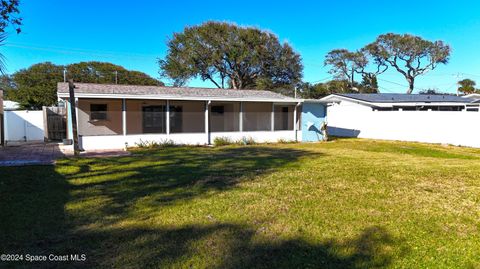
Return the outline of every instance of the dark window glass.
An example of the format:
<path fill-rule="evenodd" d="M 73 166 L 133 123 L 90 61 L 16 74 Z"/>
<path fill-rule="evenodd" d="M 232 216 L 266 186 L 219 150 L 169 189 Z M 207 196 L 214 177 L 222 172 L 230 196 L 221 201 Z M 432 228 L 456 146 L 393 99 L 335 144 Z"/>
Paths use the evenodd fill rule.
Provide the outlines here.
<path fill-rule="evenodd" d="M 183 110 L 182 106 L 170 106 L 170 130 L 172 133 L 183 132 L 182 127 L 183 122 L 182 119 L 182 114 Z"/>
<path fill-rule="evenodd" d="M 107 120 L 107 104 L 90 104 L 90 120 Z"/>
<path fill-rule="evenodd" d="M 211 112 L 214 113 L 220 114 L 224 114 L 224 106 L 212 106 L 211 108 Z"/>

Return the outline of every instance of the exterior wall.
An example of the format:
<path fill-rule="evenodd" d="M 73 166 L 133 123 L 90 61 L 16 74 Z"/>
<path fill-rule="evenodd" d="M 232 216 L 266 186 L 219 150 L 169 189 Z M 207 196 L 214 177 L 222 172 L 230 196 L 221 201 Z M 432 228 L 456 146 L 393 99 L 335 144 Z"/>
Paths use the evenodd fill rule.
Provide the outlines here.
<path fill-rule="evenodd" d="M 122 100 L 94 99 L 79 99 L 78 104 L 78 114 L 77 118 L 78 126 L 78 134 L 86 136 L 91 135 L 107 135 L 122 134 Z M 90 104 L 107 104 L 107 120 L 91 121 L 90 118 Z"/>
<path fill-rule="evenodd" d="M 301 128 L 302 132 L 302 142 L 312 142 L 319 141 L 323 140 L 323 136 L 321 131 L 321 127 L 325 119 L 326 113 L 326 108 L 324 104 L 316 103 L 303 103 L 302 110 L 301 118 L 302 126 Z"/>
<path fill-rule="evenodd" d="M 373 111 L 367 107 L 359 105 L 355 106 L 348 104 L 344 105 L 343 103 L 328 107 L 328 118 L 329 134 L 334 136 L 353 137 L 392 140 L 408 141 L 432 143 L 443 143 L 462 146 L 480 147 L 480 112 L 450 111 Z"/>
<path fill-rule="evenodd" d="M 80 147 L 85 150 L 110 149 L 123 149 L 126 145 L 133 147 L 141 141 L 154 141 L 159 142 L 171 140 L 176 144 L 193 145 L 203 145 L 207 144 L 207 137 L 205 133 L 187 133 L 183 134 L 152 134 L 130 135 L 122 136 L 124 135 L 87 136 L 83 136 L 79 139 Z M 216 137 L 228 137 L 233 141 L 237 141 L 243 138 L 251 138 L 259 143 L 271 142 L 272 143 L 279 141 L 280 139 L 288 141 L 295 141 L 295 131 L 259 131 L 257 132 L 215 132 L 210 134 L 212 143 Z"/>
<path fill-rule="evenodd" d="M 10 142 L 17 141 L 44 141 L 44 122 L 43 111 L 4 111 L 5 140 Z"/>

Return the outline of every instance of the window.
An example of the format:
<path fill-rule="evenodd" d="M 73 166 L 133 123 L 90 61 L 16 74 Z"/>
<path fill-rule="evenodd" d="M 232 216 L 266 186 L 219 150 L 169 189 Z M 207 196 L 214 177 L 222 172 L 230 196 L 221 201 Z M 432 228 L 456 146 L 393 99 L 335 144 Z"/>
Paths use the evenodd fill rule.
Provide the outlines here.
<path fill-rule="evenodd" d="M 182 114 L 183 110 L 182 106 L 170 106 L 170 132 L 174 133 L 178 133 L 183 132 L 182 128 L 183 122 Z"/>
<path fill-rule="evenodd" d="M 275 106 L 274 107 L 274 130 L 294 130 L 293 114 L 295 107 L 296 106 L 281 106 L 277 105 Z"/>
<path fill-rule="evenodd" d="M 211 108 L 211 112 L 217 114 L 224 114 L 224 106 L 212 106 Z"/>
<path fill-rule="evenodd" d="M 164 133 L 166 132 L 165 123 L 165 106 L 145 106 L 142 108 L 143 116 L 143 133 Z"/>
<path fill-rule="evenodd" d="M 90 120 L 92 121 L 103 120 L 107 120 L 107 104 L 90 104 Z"/>

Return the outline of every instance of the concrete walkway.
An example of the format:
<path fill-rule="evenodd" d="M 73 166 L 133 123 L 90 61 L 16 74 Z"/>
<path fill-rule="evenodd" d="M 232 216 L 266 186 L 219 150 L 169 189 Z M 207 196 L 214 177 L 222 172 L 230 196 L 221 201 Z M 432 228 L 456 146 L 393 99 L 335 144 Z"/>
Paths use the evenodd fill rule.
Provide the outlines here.
<path fill-rule="evenodd" d="M 5 147 L 0 147 L 0 166 L 13 166 L 36 165 L 54 165 L 56 159 L 64 157 L 73 157 L 73 151 L 71 150 L 71 146 L 67 146 L 57 143 L 20 143 L 22 144 L 11 145 L 11 144 Z M 82 152 L 80 157 L 112 157 L 129 155 L 131 153 L 121 150 L 113 151 L 103 150 L 101 151 L 96 151 Z"/>
<path fill-rule="evenodd" d="M 5 147 L 0 147 L 0 166 L 11 166 L 34 165 L 50 165 L 54 164 L 56 159 L 63 157 L 66 155 L 62 150 L 60 145 L 57 143 L 24 143 L 26 144 L 9 145 Z"/>

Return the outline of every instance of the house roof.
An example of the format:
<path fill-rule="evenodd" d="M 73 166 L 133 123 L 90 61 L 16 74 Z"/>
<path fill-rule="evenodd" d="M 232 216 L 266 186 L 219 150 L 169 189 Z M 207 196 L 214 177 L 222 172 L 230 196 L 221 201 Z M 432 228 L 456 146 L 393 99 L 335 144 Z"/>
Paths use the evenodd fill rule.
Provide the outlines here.
<path fill-rule="evenodd" d="M 477 100 L 474 99 L 451 95 L 440 95 L 418 94 L 401 94 L 389 93 L 367 94 L 333 94 L 321 99 L 325 101 L 337 102 L 343 100 L 357 101 L 357 102 L 373 106 L 387 106 L 403 104 L 404 105 L 423 105 L 427 104 L 444 105 L 459 105 L 473 103 Z"/>
<path fill-rule="evenodd" d="M 86 98 L 137 98 L 160 99 L 183 100 L 228 100 L 263 101 L 288 102 L 297 102 L 301 100 L 295 99 L 275 92 L 259 90 L 247 90 L 206 88 L 190 87 L 175 87 L 153 86 L 126 85 L 106 84 L 75 83 L 75 96 Z M 58 83 L 57 88 L 58 97 L 69 97 L 68 83 Z"/>
<path fill-rule="evenodd" d="M 432 102 L 453 102 L 464 103 L 473 101 L 460 96 L 448 95 L 441 95 L 419 94 L 406 94 L 384 93 L 377 94 L 335 94 L 337 95 L 368 102 L 377 103 L 397 103 L 416 102 L 414 103 L 423 102 L 427 103 Z"/>

